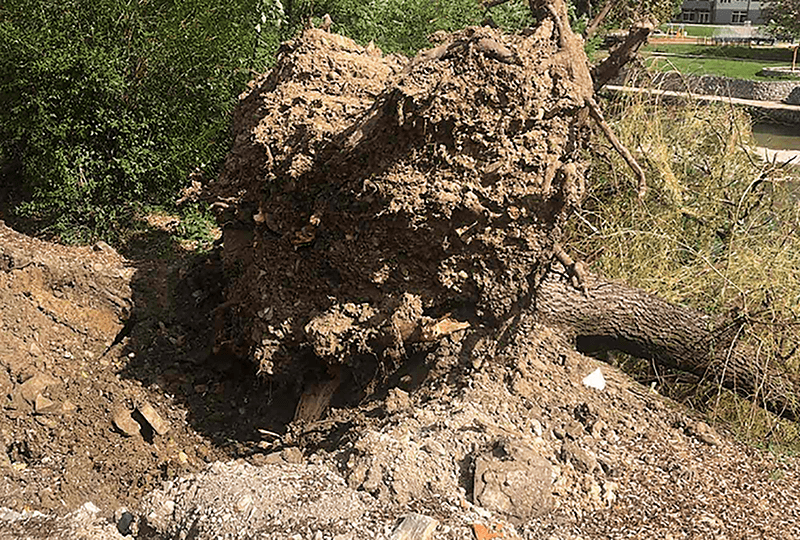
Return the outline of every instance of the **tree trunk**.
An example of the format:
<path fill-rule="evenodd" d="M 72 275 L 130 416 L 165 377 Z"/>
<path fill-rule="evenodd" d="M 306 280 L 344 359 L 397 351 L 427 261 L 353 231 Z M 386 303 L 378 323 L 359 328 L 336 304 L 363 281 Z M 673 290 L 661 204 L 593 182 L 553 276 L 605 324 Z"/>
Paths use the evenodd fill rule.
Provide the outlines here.
<path fill-rule="evenodd" d="M 617 350 L 714 381 L 748 399 L 754 399 L 769 411 L 795 422 L 800 418 L 800 384 L 772 366 L 762 365 L 755 350 L 737 340 L 737 326 L 729 324 L 720 331 L 709 316 L 693 310 L 668 303 L 652 295 L 616 282 L 607 281 L 590 274 L 583 277 L 586 293 L 577 290 L 564 275 L 551 271 L 541 284 L 536 295 L 535 309 L 545 322 L 563 328 L 575 341 L 578 348 L 587 353 Z"/>
<path fill-rule="evenodd" d="M 655 27 L 654 23 L 648 20 L 637 23 L 630 31 L 624 42 L 620 46 L 613 50 L 609 56 L 602 62 L 592 69 L 592 77 L 594 84 L 594 90 L 597 91 L 618 75 L 621 68 L 626 64 L 631 61 L 642 44 L 644 44 Z"/>

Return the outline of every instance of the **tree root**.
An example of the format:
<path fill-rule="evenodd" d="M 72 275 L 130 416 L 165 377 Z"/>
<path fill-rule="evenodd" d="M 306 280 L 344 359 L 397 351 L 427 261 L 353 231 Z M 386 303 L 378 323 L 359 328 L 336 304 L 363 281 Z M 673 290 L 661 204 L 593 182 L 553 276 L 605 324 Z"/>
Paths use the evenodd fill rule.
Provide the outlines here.
<path fill-rule="evenodd" d="M 638 196 L 640 200 L 645 196 L 647 189 L 647 181 L 643 170 L 630 152 L 618 139 L 604 119 L 597 103 L 593 98 L 587 98 L 587 105 L 590 115 L 601 129 L 606 137 L 615 149 L 626 162 L 638 179 Z"/>

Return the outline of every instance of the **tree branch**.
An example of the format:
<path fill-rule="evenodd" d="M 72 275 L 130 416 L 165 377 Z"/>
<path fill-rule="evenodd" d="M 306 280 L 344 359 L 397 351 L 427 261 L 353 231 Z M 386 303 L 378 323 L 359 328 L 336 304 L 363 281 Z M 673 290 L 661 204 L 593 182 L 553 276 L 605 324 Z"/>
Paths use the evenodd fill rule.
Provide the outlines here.
<path fill-rule="evenodd" d="M 638 196 L 640 200 L 645 196 L 647 188 L 646 178 L 643 170 L 630 152 L 618 139 L 604 119 L 598 105 L 593 98 L 588 98 L 587 103 L 590 114 L 615 149 L 631 168 L 638 179 Z"/>
<path fill-rule="evenodd" d="M 625 41 L 618 47 L 602 62 L 592 70 L 592 76 L 594 83 L 594 90 L 597 91 L 618 75 L 622 67 L 633 59 L 641 45 L 646 42 L 650 34 L 655 29 L 655 23 L 651 20 L 643 20 L 631 28 Z"/>

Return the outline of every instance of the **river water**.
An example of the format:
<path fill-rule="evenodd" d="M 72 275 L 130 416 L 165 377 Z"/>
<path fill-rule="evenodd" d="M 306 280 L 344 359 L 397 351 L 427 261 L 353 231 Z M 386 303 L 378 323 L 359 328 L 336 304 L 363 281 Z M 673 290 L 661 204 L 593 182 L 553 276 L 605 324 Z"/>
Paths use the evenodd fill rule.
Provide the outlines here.
<path fill-rule="evenodd" d="M 788 125 L 760 122 L 753 125 L 753 131 L 754 137 L 758 146 L 774 150 L 787 150 L 800 151 L 800 125 Z"/>

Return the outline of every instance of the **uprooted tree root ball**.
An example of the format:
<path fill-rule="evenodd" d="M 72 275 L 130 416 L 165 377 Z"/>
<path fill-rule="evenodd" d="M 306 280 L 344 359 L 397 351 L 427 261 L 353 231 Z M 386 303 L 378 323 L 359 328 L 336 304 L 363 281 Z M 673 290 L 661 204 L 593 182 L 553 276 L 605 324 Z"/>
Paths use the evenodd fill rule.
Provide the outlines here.
<path fill-rule="evenodd" d="M 389 371 L 415 347 L 460 330 L 496 326 L 527 302 L 543 265 L 550 261 L 563 222 L 572 206 L 579 204 L 584 189 L 582 152 L 588 138 L 586 103 L 593 89 L 581 41 L 568 30 L 564 12 L 519 37 L 488 28 L 470 28 L 451 35 L 445 43 L 409 61 L 358 45 L 346 38 L 313 28 L 283 47 L 276 67 L 269 76 L 256 82 L 236 114 L 237 141 L 219 180 L 212 186 L 223 223 L 226 264 L 237 276 L 229 292 L 227 315 L 220 320 L 218 341 L 251 356 L 265 374 L 285 375 L 296 373 L 298 352 L 306 348 L 332 366 L 377 357 Z"/>

